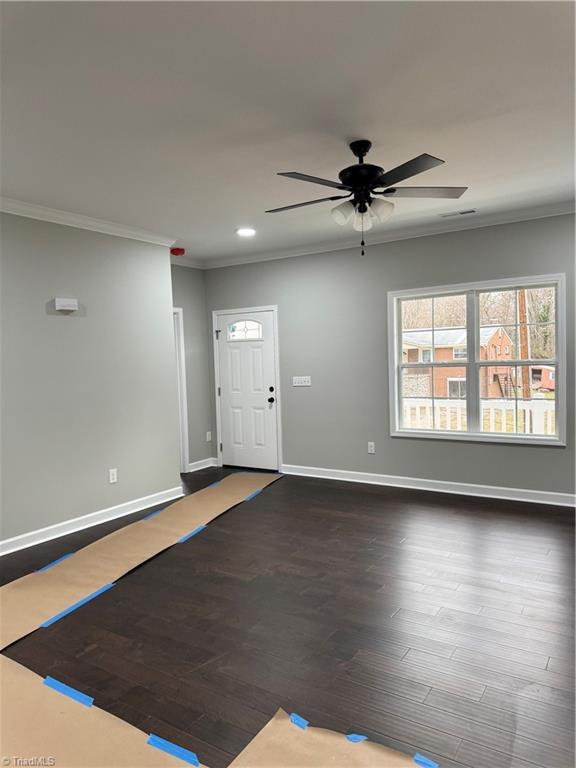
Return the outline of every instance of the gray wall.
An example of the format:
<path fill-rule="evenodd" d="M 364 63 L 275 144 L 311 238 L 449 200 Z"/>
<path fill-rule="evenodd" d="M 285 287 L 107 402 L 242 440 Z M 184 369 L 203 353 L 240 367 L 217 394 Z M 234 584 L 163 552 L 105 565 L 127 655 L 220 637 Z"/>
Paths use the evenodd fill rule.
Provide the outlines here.
<path fill-rule="evenodd" d="M 174 351 L 169 250 L 157 246 L 8 215 L 2 215 L 2 352 L 3 372 L 2 405 L 2 538 L 7 538 L 180 485 L 177 394 Z M 82 310 L 66 317 L 55 313 L 50 302 L 56 296 L 78 297 Z M 108 468 L 119 469 L 119 483 L 108 484 Z"/>
<path fill-rule="evenodd" d="M 182 307 L 183 313 L 188 408 L 189 458 L 190 463 L 215 456 L 215 430 L 214 393 L 212 382 L 212 341 L 209 321 L 206 310 L 205 283 L 205 273 L 200 270 L 184 267 L 172 266 L 173 307 Z M 212 431 L 212 441 L 206 442 L 206 431 Z"/>
<path fill-rule="evenodd" d="M 452 481 L 563 492 L 574 491 L 574 238 L 572 217 L 563 216 L 395 242 L 368 248 L 366 256 L 361 258 L 358 249 L 211 270 L 206 273 L 207 310 L 271 304 L 278 304 L 284 450 L 284 463 Z M 567 448 L 472 443 L 389 437 L 386 291 L 514 276 L 567 272 L 568 308 L 569 435 Z M 291 388 L 292 375 L 312 375 L 312 388 Z M 368 440 L 375 440 L 378 452 L 373 456 L 366 454 Z"/>

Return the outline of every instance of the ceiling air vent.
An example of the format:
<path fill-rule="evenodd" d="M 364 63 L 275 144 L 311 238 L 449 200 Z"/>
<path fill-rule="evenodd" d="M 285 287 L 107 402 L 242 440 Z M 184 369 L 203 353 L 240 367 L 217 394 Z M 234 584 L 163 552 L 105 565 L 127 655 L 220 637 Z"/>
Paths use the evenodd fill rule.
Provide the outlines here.
<path fill-rule="evenodd" d="M 474 214 L 477 213 L 477 209 L 469 209 L 447 213 L 439 214 L 440 217 L 445 218 Z"/>

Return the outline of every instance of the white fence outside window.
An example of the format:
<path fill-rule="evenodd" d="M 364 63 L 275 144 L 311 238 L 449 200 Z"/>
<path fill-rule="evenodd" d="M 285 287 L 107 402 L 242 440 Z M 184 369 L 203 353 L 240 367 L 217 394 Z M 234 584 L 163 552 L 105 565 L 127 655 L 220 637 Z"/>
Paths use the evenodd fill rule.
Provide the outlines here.
<path fill-rule="evenodd" d="M 481 423 L 483 432 L 500 433 L 519 433 L 552 436 L 556 435 L 556 423 L 555 400 L 543 399 L 521 400 L 494 399 L 481 401 Z M 436 429 L 452 431 L 464 431 L 466 427 L 466 400 L 446 399 L 408 398 L 403 400 L 402 426 L 406 429 Z"/>

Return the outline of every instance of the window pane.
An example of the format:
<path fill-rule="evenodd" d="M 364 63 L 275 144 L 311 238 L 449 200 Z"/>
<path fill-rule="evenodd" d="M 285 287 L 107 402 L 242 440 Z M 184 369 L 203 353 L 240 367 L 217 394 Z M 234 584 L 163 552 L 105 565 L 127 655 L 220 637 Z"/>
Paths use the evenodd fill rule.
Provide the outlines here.
<path fill-rule="evenodd" d="M 466 390 L 466 367 L 436 367 L 433 369 L 434 419 L 435 429 L 454 431 L 465 431 L 467 427 Z"/>
<path fill-rule="evenodd" d="M 454 359 L 455 355 L 454 350 L 458 348 L 458 359 L 466 359 L 467 334 L 466 329 L 466 294 L 435 297 L 433 302 L 434 340 L 434 361 L 446 362 Z"/>
<path fill-rule="evenodd" d="M 516 401 L 517 375 L 515 366 L 499 365 L 501 366 L 481 366 L 480 371 L 480 423 L 482 432 L 516 433 Z"/>
<path fill-rule="evenodd" d="M 480 366 L 480 397 L 483 399 L 515 399 L 516 395 L 516 371 L 515 366 L 509 366 L 504 364 L 496 366 Z"/>
<path fill-rule="evenodd" d="M 521 326 L 519 330 L 520 348 L 519 359 L 554 359 L 556 354 L 555 347 L 555 324 L 547 324 L 543 325 L 529 326 L 526 330 Z"/>
<path fill-rule="evenodd" d="M 432 298 L 424 298 L 418 299 L 403 300 L 401 304 L 402 329 L 406 330 L 411 329 L 432 329 Z"/>
<path fill-rule="evenodd" d="M 544 287 L 540 288 L 526 289 L 527 319 L 528 323 L 544 323 L 555 322 L 556 318 L 556 308 L 555 303 L 556 295 L 556 291 L 554 287 Z"/>
<path fill-rule="evenodd" d="M 518 370 L 518 433 L 548 436 L 555 436 L 557 431 L 556 422 L 556 400 L 555 396 L 556 378 L 556 370 L 554 366 L 520 366 Z"/>
<path fill-rule="evenodd" d="M 516 290 L 507 290 L 505 291 L 498 291 L 482 292 L 479 294 L 480 316 L 480 323 L 482 326 L 487 325 L 511 325 L 516 324 Z"/>
<path fill-rule="evenodd" d="M 434 328 L 449 328 L 464 327 L 466 324 L 466 296 L 463 294 L 459 295 L 452 295 L 434 298 Z"/>
<path fill-rule="evenodd" d="M 459 349 L 460 359 L 466 359 L 467 355 L 467 332 L 465 328 L 458 328 L 440 329 L 434 328 L 434 362 L 448 362 L 453 360 L 455 356 L 455 350 Z"/>
<path fill-rule="evenodd" d="M 408 363 L 427 362 L 431 362 L 432 340 L 432 331 L 410 331 L 402 333 L 402 354 L 403 362 Z"/>
<path fill-rule="evenodd" d="M 432 373 L 430 368 L 403 368 L 401 386 L 402 394 L 401 406 L 400 410 L 403 428 L 412 429 L 433 429 Z"/>
<path fill-rule="evenodd" d="M 488 326 L 480 329 L 480 360 L 508 360 L 517 358 L 517 330 L 516 326 L 509 327 L 499 326 Z"/>

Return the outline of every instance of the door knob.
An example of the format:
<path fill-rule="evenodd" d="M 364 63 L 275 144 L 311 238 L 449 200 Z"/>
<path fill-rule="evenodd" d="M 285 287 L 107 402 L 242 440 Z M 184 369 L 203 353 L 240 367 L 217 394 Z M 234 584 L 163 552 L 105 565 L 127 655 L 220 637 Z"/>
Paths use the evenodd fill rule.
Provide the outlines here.
<path fill-rule="evenodd" d="M 273 403 L 275 402 L 275 398 L 273 397 L 269 397 L 268 399 L 268 403 Z"/>

